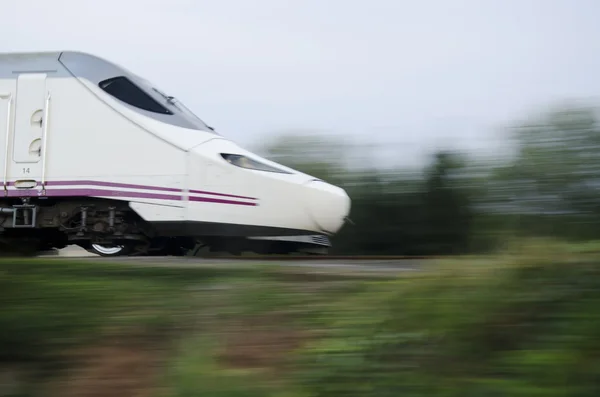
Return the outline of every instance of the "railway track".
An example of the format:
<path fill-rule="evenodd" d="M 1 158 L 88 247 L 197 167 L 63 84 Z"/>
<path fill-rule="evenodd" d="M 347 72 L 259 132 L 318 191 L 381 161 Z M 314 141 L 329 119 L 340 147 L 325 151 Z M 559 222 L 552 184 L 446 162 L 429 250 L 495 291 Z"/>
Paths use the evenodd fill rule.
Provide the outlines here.
<path fill-rule="evenodd" d="M 195 267 L 228 267 L 253 266 L 266 263 L 288 269 L 309 273 L 362 274 L 389 275 L 398 273 L 419 271 L 426 265 L 439 258 L 427 257 L 385 256 L 327 256 L 305 255 L 271 255 L 267 256 L 257 255 L 250 256 L 170 257 L 131 256 L 127 257 L 102 257 L 78 248 L 69 247 L 54 254 L 40 256 L 47 258 L 53 258 L 63 260 L 70 260 L 111 263 L 117 263 L 125 265 L 138 266 L 182 267 L 186 268 Z"/>
<path fill-rule="evenodd" d="M 264 256 L 226 256 L 202 257 L 208 259 L 227 259 L 245 261 L 254 261 L 256 260 L 265 261 L 321 261 L 325 260 L 330 261 L 391 261 L 414 260 L 433 260 L 446 259 L 441 257 L 417 256 L 379 256 L 375 255 L 367 256 L 362 255 L 358 256 L 352 256 L 326 255 L 322 256 L 314 255 L 266 255 Z"/>
<path fill-rule="evenodd" d="M 381 255 L 250 255 L 244 256 L 222 255 L 207 255 L 209 256 L 185 257 L 189 259 L 218 260 L 253 261 L 313 261 L 317 262 L 322 261 L 390 261 L 415 260 L 432 260 L 447 259 L 446 257 L 424 256 Z M 55 253 L 42 255 L 45 257 L 49 256 L 70 257 L 87 257 L 102 258 L 99 256 L 88 252 L 80 248 L 74 247 L 68 247 Z M 150 258 L 148 257 L 139 257 L 133 256 L 131 257 L 113 257 L 118 259 L 143 258 Z"/>

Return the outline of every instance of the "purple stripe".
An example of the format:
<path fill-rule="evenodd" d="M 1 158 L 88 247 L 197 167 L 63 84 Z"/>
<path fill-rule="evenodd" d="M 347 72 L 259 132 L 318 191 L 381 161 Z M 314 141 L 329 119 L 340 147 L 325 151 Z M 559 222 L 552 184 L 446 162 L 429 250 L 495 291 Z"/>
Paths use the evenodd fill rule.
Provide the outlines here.
<path fill-rule="evenodd" d="M 84 189 L 47 189 L 45 196 L 52 197 L 75 196 L 99 196 L 122 197 L 130 197 L 154 199 L 171 200 L 180 201 L 182 196 L 153 193 L 137 192 L 129 192 L 112 190 L 92 189 Z M 42 196 L 41 191 L 32 189 L 22 190 L 8 190 L 8 196 L 12 197 L 29 196 Z"/>
<path fill-rule="evenodd" d="M 55 190 L 46 190 L 46 197 L 84 196 L 122 197 L 125 198 L 140 198 L 166 200 L 181 201 L 183 196 L 166 194 L 139 192 L 129 192 L 112 190 L 92 189 L 57 189 Z M 256 206 L 256 203 L 251 203 L 212 198 L 194 197 L 190 197 L 190 201 L 237 205 Z M 37 197 L 42 195 L 40 190 L 27 189 L 29 190 L 8 190 L 8 197 Z"/>
<path fill-rule="evenodd" d="M 10 197 L 36 197 L 40 196 L 40 190 L 28 189 L 26 190 L 10 190 L 6 191 L 8 192 L 7 196 Z"/>
<path fill-rule="evenodd" d="M 84 180 L 72 180 L 68 181 L 48 181 L 47 186 L 65 186 L 86 185 L 107 187 L 120 188 L 142 189 L 178 193 L 183 193 L 182 189 L 175 188 L 154 186 L 123 183 L 102 181 Z M 223 197 L 235 198 L 253 200 L 257 200 L 257 198 L 252 197 L 205 191 L 197 190 L 190 190 L 189 192 L 193 194 L 202 194 Z M 8 186 L 14 186 L 16 182 L 9 182 Z"/>
<path fill-rule="evenodd" d="M 237 201 L 222 199 L 211 198 L 197 197 L 189 197 L 189 201 L 207 202 L 225 204 L 241 205 L 250 206 L 257 206 L 258 204 L 254 202 L 245 202 Z"/>
<path fill-rule="evenodd" d="M 193 194 L 200 194 L 213 195 L 225 197 L 235 198 L 253 200 L 257 200 L 257 198 L 244 196 L 235 195 L 222 193 L 217 193 L 204 191 L 198 190 L 190 190 L 189 192 Z"/>
<path fill-rule="evenodd" d="M 180 193 L 183 190 L 175 188 L 162 187 L 122 183 L 101 181 L 83 180 L 79 181 L 75 180 L 73 181 L 51 181 L 47 182 L 47 185 L 52 186 L 66 186 L 83 185 L 87 185 L 107 187 L 124 188 L 141 189 L 161 191 L 172 192 Z"/>

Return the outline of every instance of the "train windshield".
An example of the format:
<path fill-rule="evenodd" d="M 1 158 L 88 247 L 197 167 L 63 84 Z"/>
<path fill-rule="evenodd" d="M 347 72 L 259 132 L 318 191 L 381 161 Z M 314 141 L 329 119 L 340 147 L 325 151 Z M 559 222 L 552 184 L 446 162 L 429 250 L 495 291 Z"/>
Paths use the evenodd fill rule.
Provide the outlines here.
<path fill-rule="evenodd" d="M 180 101 L 174 97 L 166 94 L 148 81 L 138 76 L 136 76 L 140 81 L 141 85 L 146 92 L 161 102 L 173 111 L 175 111 L 178 116 L 182 117 L 199 129 L 205 131 L 217 134 L 212 127 L 211 127 L 202 120 Z"/>

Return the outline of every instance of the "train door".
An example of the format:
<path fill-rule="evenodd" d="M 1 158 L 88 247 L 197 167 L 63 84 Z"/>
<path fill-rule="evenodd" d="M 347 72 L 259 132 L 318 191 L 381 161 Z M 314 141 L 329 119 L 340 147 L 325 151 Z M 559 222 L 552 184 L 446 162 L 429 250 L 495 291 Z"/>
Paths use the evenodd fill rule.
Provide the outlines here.
<path fill-rule="evenodd" d="M 0 164 L 3 181 L 2 189 L 6 192 L 8 185 L 8 174 L 10 154 L 9 145 L 10 133 L 12 125 L 11 120 L 12 114 L 14 107 L 14 96 L 12 90 L 4 91 L 4 89 L 0 89 Z"/>
<path fill-rule="evenodd" d="M 46 164 L 46 147 L 49 124 L 49 113 L 50 97 L 46 85 L 47 77 L 46 73 L 23 73 L 18 76 L 16 88 L 14 129 L 13 139 L 12 168 L 10 174 L 15 180 L 15 188 L 26 190 L 39 190 L 43 195 L 45 190 Z"/>

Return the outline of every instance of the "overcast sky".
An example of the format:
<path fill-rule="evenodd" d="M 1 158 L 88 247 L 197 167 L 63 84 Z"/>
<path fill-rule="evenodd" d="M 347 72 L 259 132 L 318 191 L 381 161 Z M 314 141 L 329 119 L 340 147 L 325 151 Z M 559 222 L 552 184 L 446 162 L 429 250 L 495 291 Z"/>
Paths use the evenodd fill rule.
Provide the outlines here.
<path fill-rule="evenodd" d="M 600 1 L 596 0 L 280 0 L 20 0 L 3 3 L 0 52 L 70 49 L 91 52 L 125 66 L 178 98 L 221 133 L 245 145 L 270 134 L 295 128 L 378 140 L 407 158 L 435 146 L 473 147 L 490 142 L 503 124 L 560 100 L 600 97 Z"/>

